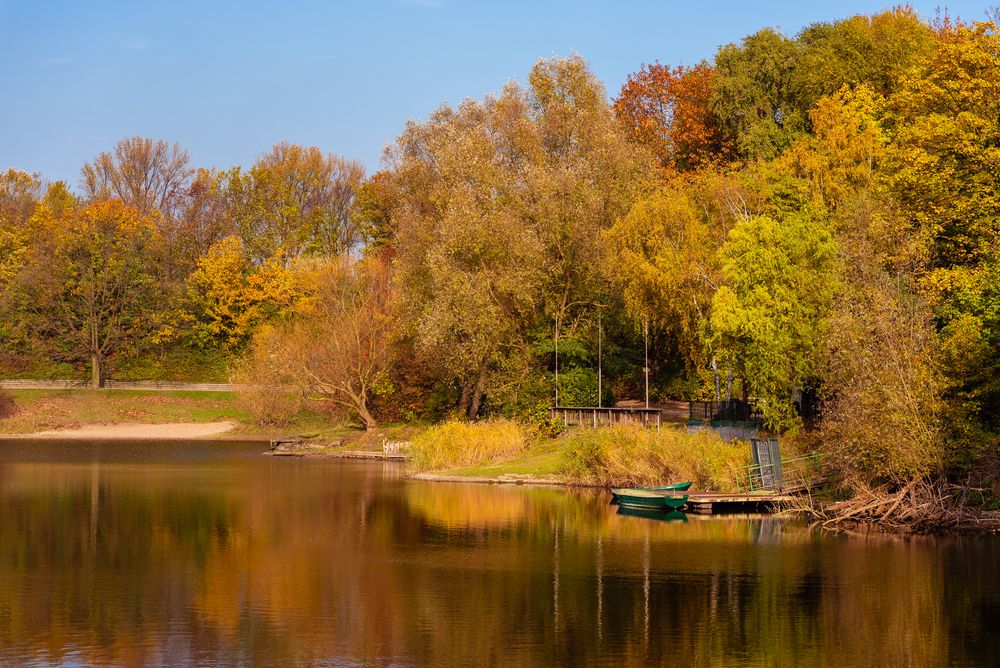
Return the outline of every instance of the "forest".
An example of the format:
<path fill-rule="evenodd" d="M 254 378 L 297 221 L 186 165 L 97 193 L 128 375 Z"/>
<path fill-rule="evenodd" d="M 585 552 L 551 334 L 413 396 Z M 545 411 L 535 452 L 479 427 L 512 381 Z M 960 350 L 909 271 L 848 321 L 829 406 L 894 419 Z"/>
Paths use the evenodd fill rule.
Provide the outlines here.
<path fill-rule="evenodd" d="M 45 378 L 227 380 L 260 388 L 253 402 L 261 420 L 279 422 L 308 400 L 370 428 L 384 422 L 505 417 L 544 426 L 551 404 L 590 406 L 643 397 L 647 351 L 651 400 L 752 400 L 772 432 L 808 435 L 846 478 L 864 486 L 939 478 L 988 484 L 998 469 L 1000 419 L 1000 32 L 995 22 L 923 21 L 908 7 L 809 26 L 793 37 L 767 28 L 718 49 L 713 59 L 692 65 L 644 64 L 611 96 L 580 55 L 544 59 L 495 94 L 436 109 L 426 120 L 408 122 L 371 175 L 359 162 L 314 148 L 278 143 L 248 168 L 198 168 L 181 145 L 156 138 L 128 137 L 83 165 L 78 185 L 12 169 L 0 174 L 0 378 Z M 803 419 L 801 396 L 817 396 L 818 413 Z M 598 345 L 603 396 L 598 397 Z"/>

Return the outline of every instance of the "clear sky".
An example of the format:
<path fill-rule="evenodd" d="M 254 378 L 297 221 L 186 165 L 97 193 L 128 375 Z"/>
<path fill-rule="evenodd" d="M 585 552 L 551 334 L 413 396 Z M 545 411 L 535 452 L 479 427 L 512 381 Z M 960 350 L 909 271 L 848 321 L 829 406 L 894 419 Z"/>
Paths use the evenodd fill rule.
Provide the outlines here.
<path fill-rule="evenodd" d="M 131 0 L 126 2 L 19 0 L 0 0 L 0 169 L 14 167 L 78 185 L 80 165 L 124 137 L 135 134 L 181 142 L 198 166 L 247 165 L 279 140 L 301 143 L 361 160 L 370 172 L 378 168 L 382 148 L 393 140 L 408 119 L 423 119 L 438 105 L 498 90 L 509 78 L 524 79 L 533 62 L 542 57 L 580 52 L 614 96 L 627 75 L 649 61 L 690 64 L 712 56 L 718 46 L 771 25 L 791 36 L 810 23 L 876 11 L 896 3 L 856 0 L 837 2 L 752 0 L 719 2 L 543 0 L 352 0 L 263 2 L 252 0 Z M 993 1 L 954 0 L 946 5 L 953 16 L 979 20 Z M 911 3 L 923 17 L 933 17 L 940 1 Z"/>

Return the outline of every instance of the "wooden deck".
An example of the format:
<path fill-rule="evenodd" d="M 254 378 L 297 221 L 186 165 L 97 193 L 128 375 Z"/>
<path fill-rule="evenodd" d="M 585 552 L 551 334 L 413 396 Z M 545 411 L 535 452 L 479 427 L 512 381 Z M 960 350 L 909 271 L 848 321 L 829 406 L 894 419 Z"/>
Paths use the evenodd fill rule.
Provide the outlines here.
<path fill-rule="evenodd" d="M 774 509 L 775 505 L 790 502 L 794 498 L 791 494 L 783 493 L 772 493 L 728 494 L 705 492 L 690 492 L 686 509 L 687 512 L 703 514 L 711 514 L 746 511 L 751 509 L 761 511 L 769 511 Z"/>

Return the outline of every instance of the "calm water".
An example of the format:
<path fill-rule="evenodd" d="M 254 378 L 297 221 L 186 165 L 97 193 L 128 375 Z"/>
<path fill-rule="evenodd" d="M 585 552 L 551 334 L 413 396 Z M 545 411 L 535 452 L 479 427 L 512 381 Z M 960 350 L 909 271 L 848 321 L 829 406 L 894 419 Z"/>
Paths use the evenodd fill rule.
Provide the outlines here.
<path fill-rule="evenodd" d="M 529 488 L 423 483 L 402 480 L 397 465 L 261 457 L 259 444 L 105 444 L 0 442 L 0 665 L 356 665 L 521 666 L 548 665 L 997 665 L 1000 661 L 1000 540 L 819 537 L 798 525 L 770 519 L 720 519 L 665 522 L 618 515 L 605 494 Z"/>

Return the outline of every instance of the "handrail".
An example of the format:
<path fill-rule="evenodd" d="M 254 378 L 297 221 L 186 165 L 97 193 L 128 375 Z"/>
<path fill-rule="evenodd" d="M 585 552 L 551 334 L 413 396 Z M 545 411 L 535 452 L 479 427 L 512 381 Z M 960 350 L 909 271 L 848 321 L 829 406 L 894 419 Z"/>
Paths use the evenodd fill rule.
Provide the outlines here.
<path fill-rule="evenodd" d="M 784 482 L 782 486 L 783 489 L 808 486 L 813 479 L 809 474 L 817 471 L 821 463 L 821 457 L 819 451 L 813 451 L 800 456 L 789 458 L 782 458 L 781 467 L 784 473 Z M 743 491 L 753 492 L 768 489 L 762 483 L 767 465 L 753 464 L 737 469 L 736 479 L 738 490 Z"/>

